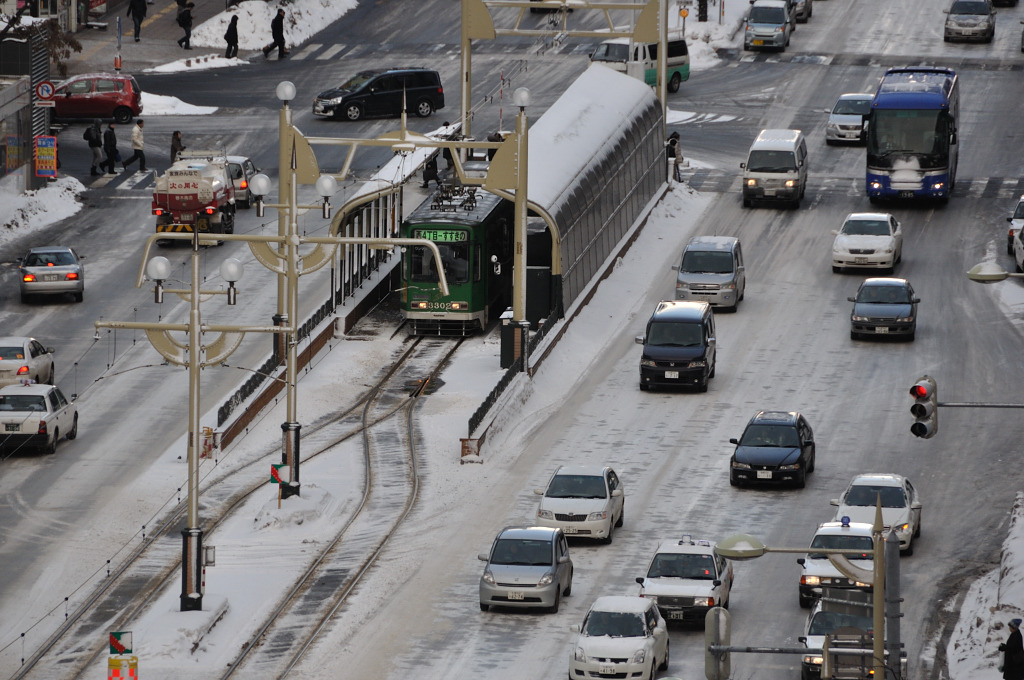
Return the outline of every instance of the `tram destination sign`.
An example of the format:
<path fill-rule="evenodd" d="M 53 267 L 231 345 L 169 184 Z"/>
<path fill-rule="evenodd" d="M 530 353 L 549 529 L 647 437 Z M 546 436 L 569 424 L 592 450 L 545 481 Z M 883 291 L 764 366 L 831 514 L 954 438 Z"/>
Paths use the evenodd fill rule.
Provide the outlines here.
<path fill-rule="evenodd" d="M 415 229 L 412 237 L 425 239 L 436 242 L 448 243 L 459 242 L 464 242 L 468 240 L 468 232 L 460 229 Z"/>

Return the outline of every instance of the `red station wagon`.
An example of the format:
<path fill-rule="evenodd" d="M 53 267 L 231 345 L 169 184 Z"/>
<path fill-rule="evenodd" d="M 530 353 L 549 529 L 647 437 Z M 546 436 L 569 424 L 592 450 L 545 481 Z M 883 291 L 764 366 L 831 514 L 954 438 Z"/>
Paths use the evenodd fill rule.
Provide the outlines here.
<path fill-rule="evenodd" d="M 130 75 L 106 73 L 95 73 L 73 76 L 56 87 L 53 99 L 55 103 L 54 117 L 58 119 L 107 119 L 112 118 L 118 123 L 127 123 L 142 113 L 141 90 L 136 80 Z"/>

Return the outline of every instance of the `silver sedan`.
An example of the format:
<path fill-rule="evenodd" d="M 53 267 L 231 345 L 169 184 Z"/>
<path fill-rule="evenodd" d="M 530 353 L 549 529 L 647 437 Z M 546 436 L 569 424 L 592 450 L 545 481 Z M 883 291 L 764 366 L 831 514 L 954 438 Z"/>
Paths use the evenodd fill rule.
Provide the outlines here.
<path fill-rule="evenodd" d="M 85 270 L 82 259 L 74 249 L 64 246 L 33 247 L 20 261 L 19 275 L 21 302 L 26 304 L 32 296 L 72 294 L 76 303 L 84 300 L 84 284 Z"/>

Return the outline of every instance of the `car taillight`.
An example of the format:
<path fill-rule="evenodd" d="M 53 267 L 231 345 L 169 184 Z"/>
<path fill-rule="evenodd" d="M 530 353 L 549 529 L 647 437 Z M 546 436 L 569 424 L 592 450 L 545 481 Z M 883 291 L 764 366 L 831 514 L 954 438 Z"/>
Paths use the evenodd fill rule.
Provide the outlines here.
<path fill-rule="evenodd" d="M 17 370 L 17 375 L 27 375 L 29 372 L 29 367 L 27 366 L 22 366 Z"/>
<path fill-rule="evenodd" d="M 78 280 L 79 276 L 77 272 L 70 272 L 65 275 L 65 280 Z"/>
<path fill-rule="evenodd" d="M 29 273 L 25 273 L 23 276 L 23 281 L 26 282 L 32 282 L 36 281 L 36 277 L 33 274 Z"/>
<path fill-rule="evenodd" d="M 244 190 L 245 189 L 247 189 L 248 185 L 247 181 L 244 178 L 241 182 L 241 184 L 240 188 Z"/>
<path fill-rule="evenodd" d="M 45 421 L 40 421 L 38 429 L 37 434 L 43 435 L 47 434 L 47 425 Z"/>

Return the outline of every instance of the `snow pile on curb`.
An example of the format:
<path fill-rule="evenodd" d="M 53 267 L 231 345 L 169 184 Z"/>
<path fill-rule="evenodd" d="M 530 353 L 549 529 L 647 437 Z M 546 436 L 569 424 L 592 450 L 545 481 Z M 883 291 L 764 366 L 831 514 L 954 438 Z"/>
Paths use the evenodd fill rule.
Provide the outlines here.
<path fill-rule="evenodd" d="M 0 243 L 7 242 L 29 228 L 36 228 L 50 224 L 74 215 L 83 207 L 77 198 L 86 189 L 81 182 L 73 177 L 62 177 L 40 189 L 13 195 L 2 193 L 0 203 Z"/>

